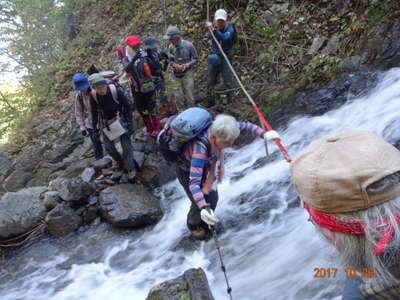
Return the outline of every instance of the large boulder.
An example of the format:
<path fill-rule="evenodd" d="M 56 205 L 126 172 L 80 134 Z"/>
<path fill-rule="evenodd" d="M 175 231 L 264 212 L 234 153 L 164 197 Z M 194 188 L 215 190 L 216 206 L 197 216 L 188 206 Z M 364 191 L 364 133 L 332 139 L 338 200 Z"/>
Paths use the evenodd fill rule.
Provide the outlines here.
<path fill-rule="evenodd" d="M 102 191 L 99 196 L 100 210 L 102 217 L 104 218 L 114 226 L 124 228 L 134 228 L 152 224 L 158 221 L 163 216 L 159 200 L 157 199 L 148 192 L 146 188 L 140 185 L 126 184 L 121 184 L 115 186 L 109 187 Z"/>
<path fill-rule="evenodd" d="M 177 278 L 170 280 L 164 282 L 152 288 L 147 296 L 146 300 L 179 300 L 183 299 L 198 300 L 215 300 L 210 290 L 206 275 L 201 268 L 193 269 L 186 270 L 183 275 Z"/>
<path fill-rule="evenodd" d="M 41 197 L 41 193 L 45 191 L 46 187 L 34 187 L 23 189 L 17 192 L 7 192 L 0 200 L 0 239 L 5 239 L 22 234 L 30 230 L 40 223 L 40 222 L 45 216 L 47 211 L 43 204 Z"/>
<path fill-rule="evenodd" d="M 69 207 L 65 206 L 59 203 L 55 208 L 48 213 L 45 220 L 48 226 L 48 230 L 51 235 L 58 237 L 64 236 L 76 230 L 82 223 L 82 218 L 77 215 L 74 210 Z"/>
<path fill-rule="evenodd" d="M 87 197 L 95 192 L 95 187 L 91 184 L 86 182 L 81 178 L 74 178 L 63 181 L 59 188 L 59 196 L 64 200 L 70 202 L 71 206 L 76 207 L 87 203 Z"/>

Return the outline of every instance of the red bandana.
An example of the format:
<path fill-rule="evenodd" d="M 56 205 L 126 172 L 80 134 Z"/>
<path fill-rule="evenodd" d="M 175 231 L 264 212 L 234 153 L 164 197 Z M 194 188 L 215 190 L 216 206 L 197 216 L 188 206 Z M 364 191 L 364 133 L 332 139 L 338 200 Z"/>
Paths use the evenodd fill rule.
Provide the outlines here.
<path fill-rule="evenodd" d="M 332 231 L 339 232 L 347 234 L 365 234 L 364 228 L 364 224 L 362 222 L 347 218 L 335 216 L 315 209 L 304 203 L 304 207 L 308 212 L 313 222 L 314 222 L 319 226 L 327 229 Z M 394 228 L 390 226 L 388 221 L 386 221 L 381 224 L 377 224 L 376 227 L 381 227 L 381 233 L 380 238 L 376 246 L 374 251 L 376 256 L 380 256 L 392 240 L 394 233 Z M 396 215 L 396 223 L 400 226 L 400 215 Z"/>

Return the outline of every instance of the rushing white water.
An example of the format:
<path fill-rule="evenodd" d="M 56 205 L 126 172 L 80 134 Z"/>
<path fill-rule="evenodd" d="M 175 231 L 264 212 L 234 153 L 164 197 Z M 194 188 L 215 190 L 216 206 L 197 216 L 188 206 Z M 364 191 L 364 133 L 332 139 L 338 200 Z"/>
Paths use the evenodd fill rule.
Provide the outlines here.
<path fill-rule="evenodd" d="M 184 246 L 180 242 L 187 231 L 185 223 L 189 202 L 178 183 L 172 181 L 158 191 L 165 209 L 165 216 L 154 228 L 131 232 L 114 232 L 105 224 L 59 240 L 46 240 L 38 242 L 18 253 L 11 262 L 5 263 L 0 271 L 0 294 L 2 300 L 30 299 L 79 300 L 144 300 L 151 287 L 158 283 L 179 276 L 190 267 L 202 267 L 206 272 L 213 294 L 217 300 L 228 299 L 224 279 L 213 240 Z M 344 272 L 331 258 L 334 251 L 316 232 L 314 228 L 307 220 L 306 213 L 299 207 L 288 177 L 288 164 L 279 156 L 274 160 L 262 166 L 255 162 L 264 156 L 263 143 L 259 140 L 240 149 L 228 151 L 226 178 L 219 186 L 220 200 L 216 213 L 224 225 L 225 231 L 219 238 L 234 298 L 242 300 L 291 299 L 319 300 L 324 299 L 340 299 Z M 352 129 L 370 130 L 392 142 L 400 139 L 398 113 L 400 109 L 400 69 L 392 69 L 382 75 L 377 86 L 363 98 L 355 99 L 338 109 L 319 117 L 299 118 L 293 120 L 285 131 L 280 132 L 283 142 L 294 157 L 313 140 L 328 133 Z M 332 279 L 314 279 L 314 268 L 324 268 L 339 267 L 338 275 Z M 278 151 L 274 145 L 269 150 Z"/>

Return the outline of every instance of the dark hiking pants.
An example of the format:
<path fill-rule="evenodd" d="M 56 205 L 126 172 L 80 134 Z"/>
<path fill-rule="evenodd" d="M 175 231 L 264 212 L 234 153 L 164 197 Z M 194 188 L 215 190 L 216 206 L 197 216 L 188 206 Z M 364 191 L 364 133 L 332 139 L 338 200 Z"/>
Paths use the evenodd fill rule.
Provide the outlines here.
<path fill-rule="evenodd" d="M 233 95 L 234 94 L 232 89 L 233 87 L 233 74 L 230 69 L 227 63 L 223 57 L 221 57 L 221 64 L 217 66 L 211 65 L 213 64 L 208 63 L 208 75 L 207 82 L 209 97 L 213 91 L 214 87 L 217 83 L 217 80 L 219 75 L 221 74 L 223 80 L 224 86 L 227 91 L 224 93 L 226 94 L 229 101 L 232 99 Z"/>
<path fill-rule="evenodd" d="M 187 226 L 189 230 L 195 230 L 203 227 L 206 231 L 209 231 L 208 225 L 202 220 L 201 221 L 200 210 L 197 205 L 194 201 L 193 196 L 189 188 L 189 172 L 182 170 L 178 165 L 177 170 L 177 176 L 180 183 L 184 189 L 187 195 L 191 201 L 191 207 L 188 213 L 187 218 Z M 212 210 L 215 210 L 218 200 L 218 192 L 213 190 L 208 195 L 204 195 L 206 203 L 209 203 Z"/>
<path fill-rule="evenodd" d="M 129 135 L 130 134 L 126 133 L 120 136 L 121 145 L 123 152 L 122 157 L 116 148 L 114 143 L 108 139 L 104 133 L 103 136 L 106 151 L 118 164 L 122 168 L 129 172 L 138 168 L 134 159 L 133 146 Z"/>
<path fill-rule="evenodd" d="M 93 145 L 94 151 L 95 159 L 98 160 L 103 158 L 103 148 L 101 143 L 99 130 L 87 129 L 88 133 Z"/>

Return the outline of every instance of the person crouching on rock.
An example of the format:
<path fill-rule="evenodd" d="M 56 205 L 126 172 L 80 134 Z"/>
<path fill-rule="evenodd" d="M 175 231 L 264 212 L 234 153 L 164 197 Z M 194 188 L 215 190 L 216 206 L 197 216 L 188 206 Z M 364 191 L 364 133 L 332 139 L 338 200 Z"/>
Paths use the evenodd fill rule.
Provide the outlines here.
<path fill-rule="evenodd" d="M 134 158 L 132 142 L 129 136 L 133 133 L 132 114 L 130 106 L 123 92 L 114 85 L 108 84 L 106 80 L 102 75 L 96 73 L 89 76 L 89 82 L 92 88 L 90 96 L 90 101 L 92 109 L 93 126 L 99 126 L 101 129 L 106 150 L 113 158 L 117 163 L 120 169 L 127 171 L 130 181 L 136 176 L 137 164 Z M 116 146 L 120 142 L 122 149 L 122 157 Z"/>
<path fill-rule="evenodd" d="M 219 114 L 208 129 L 198 135 L 194 141 L 189 143 L 184 147 L 182 155 L 185 161 L 177 164 L 177 171 L 178 179 L 192 203 L 190 210 L 187 216 L 187 226 L 194 237 L 201 240 L 210 236 L 210 231 L 208 227 L 216 225 L 217 219 L 214 215 L 214 211 L 217 205 L 218 199 L 218 194 L 216 186 L 217 181 L 221 181 L 224 175 L 224 149 L 232 146 L 235 140 L 240 136 L 260 136 L 268 141 L 280 138 L 276 131 L 270 131 L 266 132 L 258 126 L 249 122 L 239 122 L 233 117 L 229 115 Z"/>
<path fill-rule="evenodd" d="M 354 130 L 325 136 L 311 143 L 291 165 L 291 174 L 293 183 L 303 205 L 309 215 L 309 219 L 319 231 L 336 249 L 344 271 L 347 276 L 342 300 L 381 299 L 400 299 L 400 152 L 381 138 L 369 132 Z"/>

